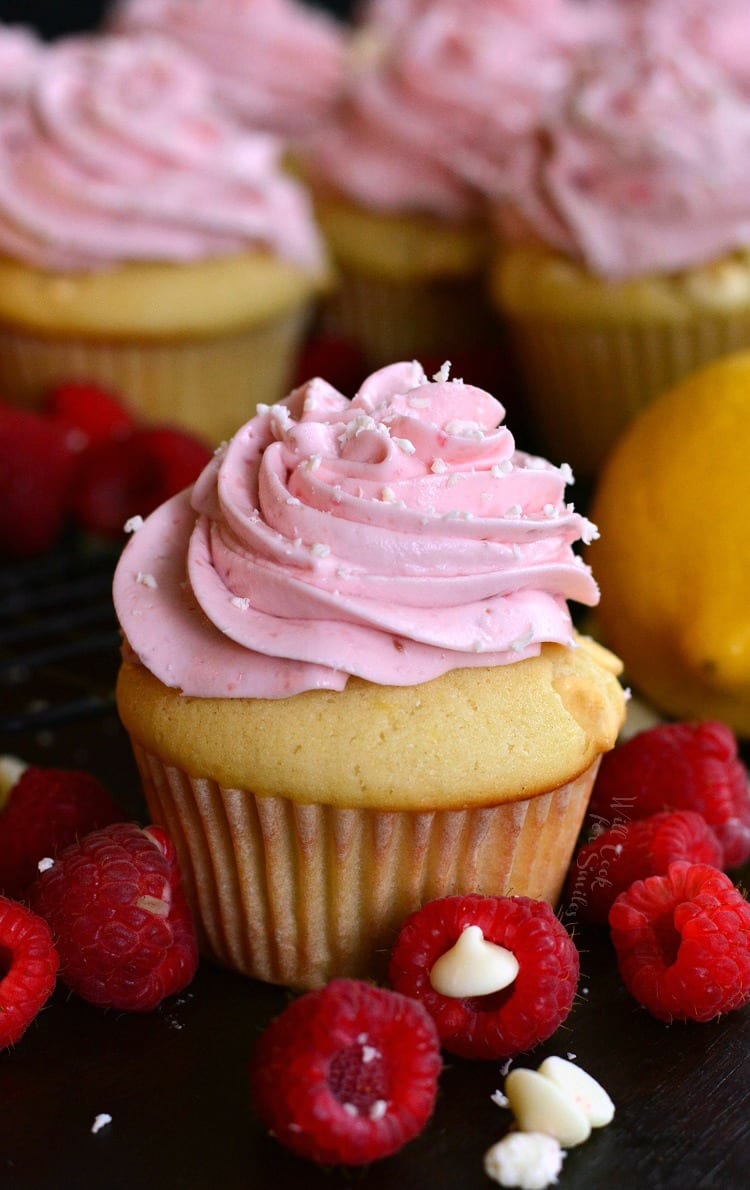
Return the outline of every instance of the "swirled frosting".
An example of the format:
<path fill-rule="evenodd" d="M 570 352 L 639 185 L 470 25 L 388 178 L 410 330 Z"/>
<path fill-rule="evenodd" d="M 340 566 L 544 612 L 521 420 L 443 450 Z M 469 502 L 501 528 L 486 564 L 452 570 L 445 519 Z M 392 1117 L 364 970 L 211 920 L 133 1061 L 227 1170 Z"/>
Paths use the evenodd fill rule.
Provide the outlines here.
<path fill-rule="evenodd" d="M 345 101 L 311 146 L 312 169 L 361 203 L 403 209 L 431 203 L 436 213 L 447 216 L 478 202 L 478 187 L 485 191 L 514 168 L 528 138 L 566 84 L 569 58 L 582 39 L 585 26 L 574 0 L 542 0 L 532 6 L 519 0 L 413 0 L 401 9 L 391 4 L 376 4 L 367 10 L 359 35 L 368 45 L 369 61 L 353 78 Z"/>
<path fill-rule="evenodd" d="M 264 248 L 310 271 L 321 267 L 321 249 L 304 190 L 280 171 L 280 145 L 271 135 L 246 133 L 214 103 L 204 71 L 179 49 L 159 39 L 101 38 L 73 39 L 50 47 L 23 98 L 0 110 L 0 252 L 36 267 L 53 271 L 97 270 L 125 261 L 190 261 Z"/>
<path fill-rule="evenodd" d="M 729 81 L 746 95 L 750 95 L 750 7 L 745 0 L 595 0 L 610 28 L 610 36 L 624 44 L 633 36 L 642 37 L 649 46 L 667 56 L 681 54 L 681 44 L 721 71 Z"/>
<path fill-rule="evenodd" d="M 31 30 L 23 27 L 0 25 L 0 111 L 5 104 L 24 94 L 31 81 L 42 58 L 43 49 L 42 44 Z"/>
<path fill-rule="evenodd" d="M 645 37 L 643 24 L 626 48 L 620 38 L 603 48 L 576 76 L 556 117 L 546 122 L 543 135 L 530 142 L 531 152 L 525 175 L 505 190 L 504 233 L 511 239 L 521 225 L 554 247 L 583 262 L 593 273 L 611 279 L 676 271 L 710 262 L 750 243 L 750 105 L 721 70 L 682 43 L 678 54 Z"/>
<path fill-rule="evenodd" d="M 455 668 L 506 664 L 538 653 L 543 642 L 573 643 L 567 598 L 594 605 L 599 595 L 591 574 L 571 547 L 580 538 L 590 541 L 596 529 L 563 500 L 570 470 L 517 451 L 500 403 L 485 391 L 448 377 L 448 364 L 430 383 L 417 363 L 397 363 L 370 375 L 351 402 L 321 379 L 313 379 L 275 406 L 262 408 L 213 459 L 194 486 L 161 507 L 142 524 L 124 550 L 115 575 L 114 596 L 119 618 L 131 653 L 165 684 L 197 697 L 283 697 L 314 688 L 342 689 L 351 674 L 389 686 L 417 684 Z"/>
<path fill-rule="evenodd" d="M 344 29 L 325 13 L 290 0 L 147 0 L 126 0 L 114 11 L 113 30 L 157 33 L 172 38 L 197 58 L 209 72 L 220 97 L 232 112 L 250 127 L 294 138 L 310 129 L 325 117 L 342 84 L 345 54 Z"/>

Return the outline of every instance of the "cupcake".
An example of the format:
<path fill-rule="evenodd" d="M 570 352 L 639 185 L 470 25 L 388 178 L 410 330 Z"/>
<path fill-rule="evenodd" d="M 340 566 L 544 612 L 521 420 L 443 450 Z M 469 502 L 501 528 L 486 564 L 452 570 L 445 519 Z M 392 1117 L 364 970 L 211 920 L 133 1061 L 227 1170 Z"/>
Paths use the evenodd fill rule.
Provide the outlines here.
<path fill-rule="evenodd" d="M 517 146 L 557 92 L 572 30 L 567 0 L 551 0 L 531 8 L 509 0 L 438 0 L 428 3 L 414 1 L 398 9 L 387 3 L 368 7 L 354 37 L 353 68 L 347 89 L 332 117 L 307 146 L 307 171 L 318 215 L 341 279 L 329 321 L 361 343 L 371 366 L 379 366 L 398 356 L 455 355 L 497 342 L 499 332 L 489 312 L 484 277 L 491 244 L 484 197 L 487 188 L 485 138 L 492 140 L 493 170 L 502 176 L 515 166 Z"/>
<path fill-rule="evenodd" d="M 572 545 L 595 531 L 563 498 L 568 472 L 517 450 L 499 402 L 483 390 L 447 378 L 447 365 L 431 383 L 416 363 L 398 363 L 370 375 L 351 402 L 321 379 L 311 380 L 275 406 L 262 408 L 215 457 L 193 487 L 162 506 L 136 530 L 117 567 L 113 593 L 125 643 L 117 690 L 119 714 L 132 742 L 151 816 L 168 829 L 177 847 L 207 956 L 251 976 L 296 987 L 315 987 L 335 975 L 378 975 L 404 916 L 435 896 L 464 892 L 558 898 L 601 754 L 613 746 L 624 712 L 614 656 L 574 633 L 566 600 L 596 603 L 597 587 Z"/>
<path fill-rule="evenodd" d="M 508 326 L 523 377 L 524 395 L 539 433 L 539 448 L 565 458 L 580 472 L 592 476 L 628 420 L 658 393 L 702 363 L 750 343 L 750 165 L 750 107 L 738 73 L 730 69 L 717 36 L 703 48 L 698 38 L 699 25 L 686 19 L 709 6 L 705 4 L 591 4 L 611 22 L 600 42 L 579 58 L 556 114 L 548 116 L 529 143 L 528 159 L 509 186 L 495 185 L 501 240 L 490 283 L 494 299 Z"/>
<path fill-rule="evenodd" d="M 325 12 L 293 0 L 124 0 L 115 7 L 111 23 L 114 32 L 147 32 L 169 37 L 197 58 L 210 75 L 220 99 L 244 126 L 294 139 L 306 133 L 326 117 L 342 85 L 345 54 L 344 28 Z"/>
<path fill-rule="evenodd" d="M 312 300 L 325 278 L 324 256 L 304 190 L 280 171 L 278 141 L 265 134 L 247 134 L 214 105 L 205 73 L 181 51 L 161 40 L 145 38 L 77 39 L 48 48 L 29 88 L 0 113 L 0 389 L 13 403 L 35 406 L 48 386 L 62 380 L 95 381 L 120 392 L 142 418 L 176 422 L 218 443 L 251 414 L 257 401 L 273 401 L 283 395 Z"/>

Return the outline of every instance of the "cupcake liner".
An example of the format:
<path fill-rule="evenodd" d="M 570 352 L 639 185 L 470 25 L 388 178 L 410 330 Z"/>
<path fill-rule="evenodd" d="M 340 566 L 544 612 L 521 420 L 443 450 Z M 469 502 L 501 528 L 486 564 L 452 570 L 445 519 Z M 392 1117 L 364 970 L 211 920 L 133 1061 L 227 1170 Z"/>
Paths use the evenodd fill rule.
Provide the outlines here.
<path fill-rule="evenodd" d="M 430 356 L 450 359 L 452 353 L 491 343 L 498 337 L 492 326 L 493 318 L 479 277 L 397 282 L 344 271 L 338 274 L 336 289 L 326 301 L 321 312 L 323 330 L 341 335 L 356 342 L 362 350 L 368 367 L 377 368 L 398 360 Z"/>
<path fill-rule="evenodd" d="M 75 380 L 95 382 L 118 393 L 141 419 L 153 423 L 174 422 L 215 444 L 229 437 L 252 416 L 257 403 L 274 403 L 288 392 L 291 370 L 307 324 L 307 309 L 298 309 L 236 333 L 170 340 L 109 340 L 68 337 L 56 338 L 0 327 L 0 391 L 16 404 L 31 408 L 37 407 L 44 392 L 57 382 Z"/>
<path fill-rule="evenodd" d="M 167 829 L 178 850 L 188 898 L 194 908 L 203 952 L 221 964 L 261 980 L 299 988 L 319 987 L 334 976 L 383 977 L 392 944 L 405 917 L 431 899 L 455 893 L 514 894 L 557 902 L 596 774 L 598 761 L 576 779 L 547 793 L 499 806 L 424 812 L 364 810 L 302 804 L 280 797 L 258 797 L 248 790 L 229 789 L 166 764 L 132 741 L 151 817 Z"/>
<path fill-rule="evenodd" d="M 696 368 L 720 356 L 750 346 L 750 308 L 737 312 L 703 313 L 695 320 L 623 323 L 564 320 L 508 318 L 510 341 L 516 354 L 526 406 L 526 417 L 538 441 L 538 448 L 556 460 L 568 462 L 580 476 L 593 476 L 626 424 L 653 399 Z"/>

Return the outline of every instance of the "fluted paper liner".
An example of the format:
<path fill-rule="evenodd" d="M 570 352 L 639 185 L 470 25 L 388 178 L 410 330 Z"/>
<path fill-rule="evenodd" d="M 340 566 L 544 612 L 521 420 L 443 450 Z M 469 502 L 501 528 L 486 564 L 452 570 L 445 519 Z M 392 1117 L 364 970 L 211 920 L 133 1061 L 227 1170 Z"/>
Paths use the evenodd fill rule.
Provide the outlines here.
<path fill-rule="evenodd" d="M 528 419 L 538 435 L 540 448 L 554 459 L 568 462 L 579 475 L 593 476 L 626 424 L 657 396 L 698 367 L 731 352 L 750 346 L 750 308 L 739 312 L 703 313 L 696 320 L 676 322 L 634 322 L 588 321 L 577 325 L 573 319 L 537 320 L 508 316 L 508 323 L 521 374 Z"/>
<path fill-rule="evenodd" d="M 325 330 L 350 338 L 360 346 L 369 367 L 378 368 L 396 360 L 418 358 L 423 355 L 451 359 L 451 354 L 491 343 L 497 338 L 492 329 L 492 316 L 479 277 L 396 282 L 340 270 L 336 289 L 324 303 L 321 319 Z"/>
<path fill-rule="evenodd" d="M 228 789 L 164 764 L 133 741 L 151 817 L 167 829 L 178 850 L 187 894 L 195 912 L 203 952 L 223 965 L 259 979 L 298 988 L 318 987 L 335 975 L 382 978 L 393 943 L 404 917 L 431 899 L 455 893 L 522 895 L 557 902 L 595 777 L 598 761 L 577 779 L 550 792 L 493 807 L 423 812 L 366 810 L 302 804 L 280 797 L 257 797 L 248 790 Z"/>
<path fill-rule="evenodd" d="M 6 329 L 0 332 L 0 390 L 15 404 L 31 408 L 38 407 L 45 392 L 61 381 L 95 382 L 117 393 L 145 422 L 177 424 L 215 444 L 228 438 L 253 415 L 258 403 L 272 404 L 287 394 L 293 366 L 306 324 L 307 309 L 295 311 L 235 333 L 165 340 L 109 340 L 47 336 Z"/>

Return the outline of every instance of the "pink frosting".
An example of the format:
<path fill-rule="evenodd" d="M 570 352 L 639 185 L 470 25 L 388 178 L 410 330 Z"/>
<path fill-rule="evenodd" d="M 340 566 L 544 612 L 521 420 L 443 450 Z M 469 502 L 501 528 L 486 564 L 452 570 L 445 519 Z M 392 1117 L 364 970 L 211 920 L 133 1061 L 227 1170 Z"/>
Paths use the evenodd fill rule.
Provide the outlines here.
<path fill-rule="evenodd" d="M 515 166 L 526 139 L 554 103 L 566 84 L 569 58 L 584 36 L 580 8 L 571 0 L 541 0 L 532 6 L 523 0 L 412 0 L 401 9 L 385 2 L 366 9 L 363 30 L 372 32 L 375 47 L 373 68 L 355 81 L 334 125 L 324 128 L 312 147 L 313 169 L 360 202 L 396 208 L 427 206 L 442 215 L 456 214 L 478 204 L 477 188 L 491 189 Z"/>
<path fill-rule="evenodd" d="M 42 58 L 43 50 L 42 44 L 32 31 L 23 27 L 0 25 L 0 109 L 6 104 L 24 94 L 29 87 Z"/>
<path fill-rule="evenodd" d="M 679 53 L 679 42 L 686 42 L 691 49 L 724 73 L 728 80 L 748 95 L 750 91 L 750 6 L 746 0 L 594 0 L 608 16 L 614 36 L 620 36 L 623 29 L 625 37 L 640 34 L 649 46 L 666 55 Z"/>
<path fill-rule="evenodd" d="M 154 260 L 186 262 L 264 247 L 311 271 L 321 266 L 321 248 L 304 190 L 280 171 L 280 144 L 268 135 L 246 133 L 214 102 L 205 72 L 177 47 L 156 38 L 71 39 L 48 49 L 23 102 L 15 102 L 0 113 L 0 251 L 39 268 L 57 271 L 102 269 L 123 261 Z"/>
<path fill-rule="evenodd" d="M 382 684 L 411 685 L 460 667 L 504 664 L 537 654 L 543 641 L 573 643 L 567 598 L 594 605 L 599 595 L 589 570 L 573 552 L 573 542 L 594 537 L 596 529 L 563 501 L 569 470 L 517 451 L 500 403 L 485 391 L 448 377 L 448 366 L 430 383 L 417 363 L 397 363 L 371 375 L 351 402 L 321 379 L 313 379 L 276 406 L 262 408 L 215 457 L 192 488 L 161 507 L 141 525 L 124 551 L 115 574 L 114 599 L 131 653 L 165 684 L 197 697 L 283 697 L 314 688 L 342 689 L 351 674 Z"/>
<path fill-rule="evenodd" d="M 125 0 L 115 12 L 114 30 L 156 32 L 170 37 L 197 57 L 210 73 L 222 101 L 250 127 L 296 138 L 322 120 L 341 89 L 344 68 L 345 46 L 342 28 L 324 13 L 290 0 L 156 0 Z"/>
<path fill-rule="evenodd" d="M 612 279 L 679 270 L 709 262 L 750 243 L 750 106 L 723 71 L 696 53 L 686 41 L 667 49 L 645 34 L 646 26 L 637 24 L 629 45 L 617 38 L 584 66 L 571 86 L 559 114 L 546 122 L 543 135 L 530 142 L 531 153 L 524 175 L 516 174 L 512 185 L 497 192 L 508 203 L 504 228 L 508 237 L 527 227 L 551 245 L 583 261 L 596 274 Z"/>

